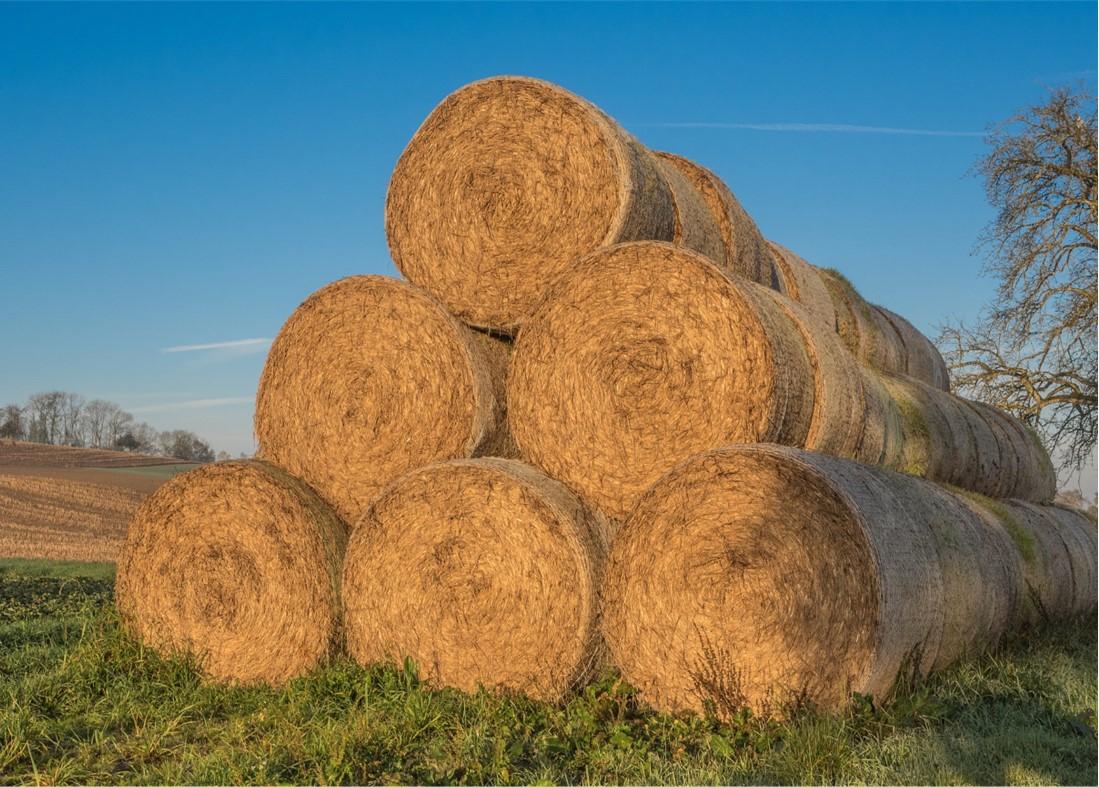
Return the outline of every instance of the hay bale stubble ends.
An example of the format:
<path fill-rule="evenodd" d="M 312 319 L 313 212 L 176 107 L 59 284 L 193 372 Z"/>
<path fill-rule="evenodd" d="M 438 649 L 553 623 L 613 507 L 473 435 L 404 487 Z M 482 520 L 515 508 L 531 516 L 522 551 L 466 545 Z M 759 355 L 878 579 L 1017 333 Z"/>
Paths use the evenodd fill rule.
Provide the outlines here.
<path fill-rule="evenodd" d="M 255 460 L 209 464 L 170 479 L 143 503 L 132 522 L 118 566 L 115 597 L 124 622 L 143 642 L 164 654 L 189 653 L 207 674 L 222 681 L 279 683 L 307 672 L 335 654 L 339 645 L 339 573 L 347 540 L 344 525 L 310 488 L 273 465 Z"/>
<path fill-rule="evenodd" d="M 450 315 L 438 301 L 415 286 L 383 276 L 356 276 L 340 280 L 314 293 L 290 316 L 273 343 L 258 387 L 255 425 L 261 454 L 311 484 L 349 524 L 357 520 L 375 495 L 391 480 L 411 469 L 435 461 L 472 456 L 484 447 L 500 444 L 497 390 L 490 375 L 504 364 L 485 357 L 481 339 Z"/>
<path fill-rule="evenodd" d="M 424 680 L 473 692 L 480 686 L 523 691 L 539 699 L 556 700 L 590 676 L 601 661 L 598 588 L 605 551 L 605 524 L 561 484 L 517 461 L 494 458 L 445 462 L 418 469 L 398 479 L 376 499 L 353 532 L 344 571 L 345 623 L 349 653 L 362 664 L 412 658 Z"/>

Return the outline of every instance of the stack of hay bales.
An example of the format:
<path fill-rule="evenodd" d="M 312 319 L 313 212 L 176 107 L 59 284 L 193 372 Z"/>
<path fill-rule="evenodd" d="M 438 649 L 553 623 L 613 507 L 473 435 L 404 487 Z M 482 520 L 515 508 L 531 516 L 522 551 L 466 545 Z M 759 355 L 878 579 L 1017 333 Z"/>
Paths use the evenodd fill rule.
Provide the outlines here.
<path fill-rule="evenodd" d="M 795 696 L 838 707 L 855 691 L 885 696 L 904 672 L 923 674 L 995 644 L 1010 629 L 1095 607 L 1095 528 L 1075 513 L 1048 506 L 1056 483 L 1048 457 L 1026 427 L 1004 413 L 950 394 L 945 365 L 933 345 L 902 317 L 864 301 L 846 280 L 765 239 L 727 186 L 710 170 L 674 154 L 649 151 L 597 107 L 558 87 L 529 78 L 497 78 L 471 84 L 443 100 L 417 131 L 393 171 L 384 217 L 392 256 L 405 278 L 355 276 L 330 284 L 304 300 L 275 338 L 258 388 L 255 423 L 262 461 L 213 465 L 173 479 L 146 502 L 132 527 L 119 568 L 118 601 L 128 626 L 153 648 L 191 653 L 215 679 L 285 681 L 343 653 L 365 664 L 413 658 L 424 677 L 440 685 L 512 689 L 555 701 L 609 661 L 661 709 L 776 709 Z M 955 485 L 953 492 L 913 476 Z"/>

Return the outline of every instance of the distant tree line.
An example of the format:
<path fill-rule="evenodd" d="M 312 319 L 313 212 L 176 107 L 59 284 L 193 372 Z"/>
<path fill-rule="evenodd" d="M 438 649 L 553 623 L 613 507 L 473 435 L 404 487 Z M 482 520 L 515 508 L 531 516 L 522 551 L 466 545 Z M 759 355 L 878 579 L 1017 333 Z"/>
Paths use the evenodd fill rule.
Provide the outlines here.
<path fill-rule="evenodd" d="M 159 431 L 145 422 L 135 422 L 134 416 L 115 403 L 99 399 L 87 400 L 79 394 L 61 391 L 49 391 L 32 395 L 24 405 L 6 404 L 0 412 L 0 438 L 28 441 L 53 445 L 117 450 L 173 457 L 184 461 L 207 462 L 229 457 L 223 451 L 216 456 L 212 448 L 194 433 L 184 430 Z"/>

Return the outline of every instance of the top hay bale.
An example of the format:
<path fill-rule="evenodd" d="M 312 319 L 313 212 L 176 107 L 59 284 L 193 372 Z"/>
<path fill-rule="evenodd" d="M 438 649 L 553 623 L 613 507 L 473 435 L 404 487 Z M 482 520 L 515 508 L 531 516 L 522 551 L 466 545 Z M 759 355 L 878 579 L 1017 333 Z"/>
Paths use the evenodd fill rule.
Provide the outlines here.
<path fill-rule="evenodd" d="M 777 243 L 769 242 L 775 273 L 775 289 L 801 304 L 822 323 L 833 328 L 837 325 L 837 317 L 831 296 L 827 287 L 816 269 L 801 257 Z"/>
<path fill-rule="evenodd" d="M 691 171 L 685 168 L 686 160 L 668 153 L 654 152 L 655 160 L 672 193 L 675 210 L 675 226 L 673 242 L 699 252 L 721 266 L 726 263 L 726 245 L 715 215 L 697 185 L 687 174 Z"/>
<path fill-rule="evenodd" d="M 943 391 L 949 391 L 949 376 L 947 368 L 937 348 L 921 333 L 906 320 L 890 311 L 867 302 L 842 274 L 832 269 L 815 268 L 819 280 L 824 284 L 833 304 L 834 325 L 850 351 L 866 364 L 882 372 L 909 376 Z"/>
<path fill-rule="evenodd" d="M 308 482 L 349 523 L 356 521 L 376 494 L 388 483 L 408 470 L 435 461 L 467 457 L 507 443 L 501 438 L 500 407 L 491 377 L 494 366 L 501 371 L 507 359 L 488 360 L 483 340 L 451 316 L 441 304 L 425 292 L 405 282 L 382 276 L 358 276 L 342 279 L 312 294 L 289 318 L 272 345 L 258 388 L 255 427 L 261 454 Z"/>
<path fill-rule="evenodd" d="M 636 239 L 673 240 L 675 229 L 675 206 L 669 186 L 649 152 L 594 105 L 555 85 L 530 78 L 498 77 L 469 84 L 447 97 L 426 119 L 403 152 L 392 175 L 386 203 L 386 231 L 393 259 L 405 277 L 431 291 L 468 324 L 506 331 L 513 331 L 553 279 L 575 259 L 603 246 Z"/>
<path fill-rule="evenodd" d="M 657 158 L 677 169 L 694 188 L 708 207 L 719 230 L 722 242 L 722 249 L 719 255 L 690 244 L 684 244 L 711 257 L 728 274 L 742 277 L 769 287 L 774 285 L 773 263 L 767 243 L 754 222 L 724 182 L 710 170 L 686 158 L 669 153 L 655 152 Z M 668 178 L 675 192 L 676 179 Z"/>

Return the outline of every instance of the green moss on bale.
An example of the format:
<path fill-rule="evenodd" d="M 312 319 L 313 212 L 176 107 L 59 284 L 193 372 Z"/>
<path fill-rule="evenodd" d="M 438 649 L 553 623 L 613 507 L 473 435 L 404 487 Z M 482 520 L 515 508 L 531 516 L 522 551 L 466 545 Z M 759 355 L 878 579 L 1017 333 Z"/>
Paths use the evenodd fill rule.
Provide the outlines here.
<path fill-rule="evenodd" d="M 920 446 L 922 456 L 912 456 L 912 451 L 906 448 L 905 453 L 903 471 L 908 474 L 925 478 L 928 470 L 929 448 L 931 440 L 930 431 L 920 408 L 912 401 L 906 397 L 899 397 L 893 396 L 894 400 L 904 421 L 904 428 L 906 435 L 905 446 Z M 919 441 L 914 443 L 912 437 Z"/>
<path fill-rule="evenodd" d="M 954 491 L 963 495 L 994 515 L 998 519 L 1010 536 L 1023 560 L 1029 565 L 1033 565 L 1036 556 L 1033 536 L 1015 518 L 1006 507 L 999 502 L 978 493 L 956 487 L 950 487 Z"/>

